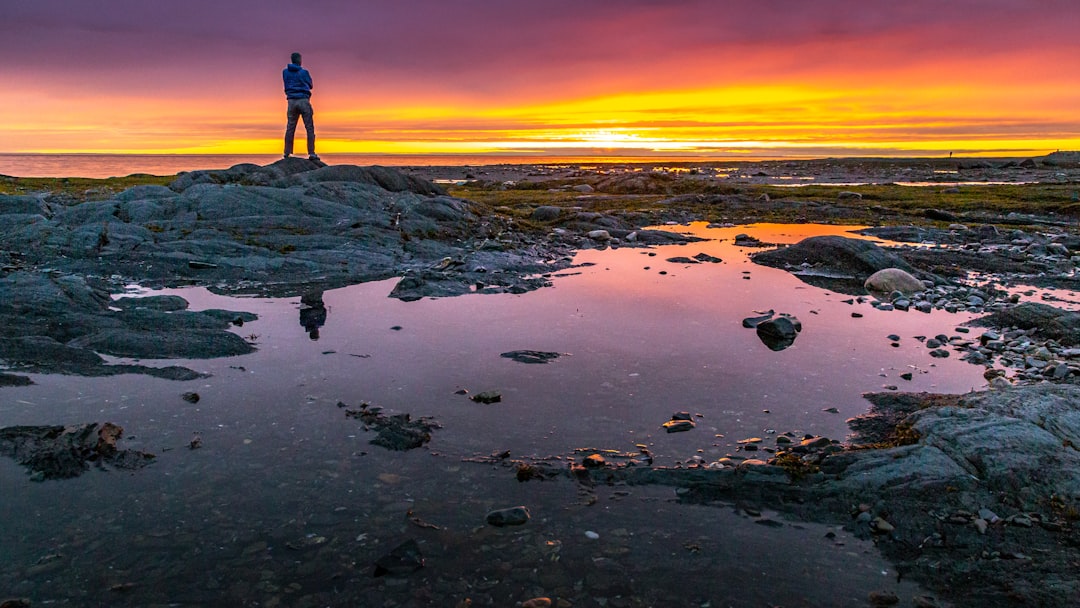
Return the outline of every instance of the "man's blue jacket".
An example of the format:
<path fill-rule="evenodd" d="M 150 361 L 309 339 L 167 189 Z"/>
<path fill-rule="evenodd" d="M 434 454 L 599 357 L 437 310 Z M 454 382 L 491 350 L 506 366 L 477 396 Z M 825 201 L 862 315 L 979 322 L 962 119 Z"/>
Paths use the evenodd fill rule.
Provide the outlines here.
<path fill-rule="evenodd" d="M 298 65 L 290 63 L 283 71 L 284 88 L 287 99 L 303 99 L 311 97 L 311 90 L 313 87 L 312 79 L 309 72 L 305 69 Z"/>

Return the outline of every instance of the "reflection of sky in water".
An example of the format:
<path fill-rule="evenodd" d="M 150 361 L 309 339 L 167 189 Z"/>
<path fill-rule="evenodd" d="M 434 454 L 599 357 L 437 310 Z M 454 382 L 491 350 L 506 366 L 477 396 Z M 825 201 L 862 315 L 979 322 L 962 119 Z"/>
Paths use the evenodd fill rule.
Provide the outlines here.
<path fill-rule="evenodd" d="M 39 515 L 19 523 L 21 533 L 41 546 L 9 547 L 11 560 L 34 560 L 79 533 L 66 510 L 47 507 L 78 499 L 91 517 L 115 517 L 115 500 L 143 500 L 112 526 L 136 531 L 151 527 L 172 538 L 174 526 L 198 538 L 205 534 L 258 538 L 261 527 L 306 530 L 304 512 L 325 510 L 323 528 L 351 538 L 369 515 L 356 504 L 410 501 L 465 529 L 501 500 L 528 502 L 540 511 L 558 512 L 543 496 L 564 491 L 514 485 L 506 472 L 488 473 L 459 464 L 457 457 L 510 450 L 514 455 L 560 455 L 585 446 L 632 451 L 635 443 L 647 443 L 663 465 L 698 454 L 710 460 L 735 451 L 739 439 L 791 430 L 843 438 L 846 418 L 867 410 L 861 394 L 891 384 L 907 391 L 963 392 L 984 386 L 981 369 L 953 358 L 934 360 L 914 337 L 950 333 L 970 316 L 943 313 L 885 312 L 805 284 L 784 271 L 753 265 L 731 239 L 744 231 L 768 242 L 794 242 L 813 234 L 844 233 L 842 227 L 768 226 L 708 229 L 696 224 L 692 230 L 713 240 L 683 246 L 580 252 L 577 262 L 590 265 L 560 273 L 551 288 L 521 295 L 477 295 L 406 303 L 387 297 L 394 281 L 368 283 L 323 293 L 327 315 L 315 342 L 301 321 L 301 298 L 278 300 L 216 296 L 203 289 L 165 290 L 186 297 L 195 309 L 215 307 L 256 312 L 261 319 L 233 330 L 258 342 L 258 353 L 234 358 L 178 362 L 214 376 L 185 384 L 128 375 L 103 379 L 35 375 L 38 386 L 5 389 L 0 411 L 4 426 L 112 420 L 128 429 L 129 445 L 160 453 L 157 464 L 132 476 L 89 476 L 61 483 L 31 484 L 9 460 L 0 464 L 0 482 L 27 490 L 0 511 L 11 526 L 31 510 Z M 443 459 L 422 452 L 391 454 L 367 444 L 368 436 L 336 406 L 339 400 L 354 406 L 365 400 L 394 411 L 436 417 L 442 424 L 429 447 Z M 773 353 L 740 320 L 767 308 L 797 316 L 804 327 L 791 349 Z M 548 365 L 521 365 L 498 355 L 520 349 L 562 352 L 567 355 Z M 667 435 L 658 426 L 680 409 L 702 415 L 695 430 Z M 549 534 L 579 535 L 590 514 L 570 515 Z M 500 390 L 502 403 L 481 406 L 453 392 Z M 723 264 L 674 264 L 665 259 L 704 252 L 724 259 Z M 244 563 L 235 539 L 217 548 L 221 560 Z M 634 528 L 639 505 L 605 525 Z M 717 541 L 707 530 L 682 523 L 681 532 Z M 663 544 L 634 550 L 642 556 L 660 557 L 667 548 Z M 193 453 L 183 447 L 198 432 L 206 447 Z M 388 544 L 397 536 L 380 527 L 370 534 Z M 203 397 L 196 405 L 181 400 L 180 393 L 195 390 Z M 216 518 L 240 522 L 223 533 Z M 901 335 L 900 348 L 891 347 L 887 334 Z M 752 526 L 744 533 L 757 538 L 764 527 Z M 899 378 L 904 371 L 916 372 L 911 382 Z M 332 515 L 344 504 L 348 517 Z M 355 547 L 361 556 L 379 550 Z"/>

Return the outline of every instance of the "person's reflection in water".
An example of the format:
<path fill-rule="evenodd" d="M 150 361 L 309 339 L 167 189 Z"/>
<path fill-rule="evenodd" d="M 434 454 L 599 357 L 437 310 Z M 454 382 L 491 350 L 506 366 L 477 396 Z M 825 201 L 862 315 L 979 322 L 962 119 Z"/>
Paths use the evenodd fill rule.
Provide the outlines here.
<path fill-rule="evenodd" d="M 311 340 L 319 340 L 319 328 L 326 324 L 327 310 L 322 299 L 322 292 L 314 292 L 305 294 L 301 297 L 300 318 L 300 323 L 307 331 Z"/>

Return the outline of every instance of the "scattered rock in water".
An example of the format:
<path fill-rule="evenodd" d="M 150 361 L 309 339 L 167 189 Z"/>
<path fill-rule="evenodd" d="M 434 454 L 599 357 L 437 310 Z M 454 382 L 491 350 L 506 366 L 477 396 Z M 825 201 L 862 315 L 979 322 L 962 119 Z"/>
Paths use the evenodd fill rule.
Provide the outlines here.
<path fill-rule="evenodd" d="M 0 454 L 10 457 L 30 471 L 32 480 L 65 479 L 76 477 L 87 471 L 91 462 L 103 470 L 106 465 L 119 469 L 134 470 L 146 466 L 156 457 L 152 454 L 130 449 L 121 450 L 116 446 L 123 433 L 123 427 L 107 422 L 103 424 L 91 423 L 68 426 L 14 426 L 0 429 Z"/>
<path fill-rule="evenodd" d="M 484 391 L 471 396 L 470 399 L 475 402 L 485 404 L 489 404 L 501 402 L 502 398 L 501 393 L 497 391 Z"/>
<path fill-rule="evenodd" d="M 385 555 L 377 559 L 374 565 L 373 577 L 379 577 L 388 575 L 395 576 L 404 576 L 417 571 L 424 567 L 425 561 L 418 545 L 415 540 L 410 539 L 402 543 Z"/>
<path fill-rule="evenodd" d="M 501 353 L 500 356 L 504 358 L 508 358 L 520 363 L 533 364 L 546 364 L 562 356 L 562 353 L 545 351 L 523 350 L 518 350 Z"/>
<path fill-rule="evenodd" d="M 486 522 L 490 525 L 497 527 L 514 526 L 522 525 L 528 522 L 530 518 L 530 513 L 527 507 L 523 506 L 518 506 L 496 510 L 489 512 L 486 517 Z"/>
<path fill-rule="evenodd" d="M 671 263 L 680 264 L 697 264 L 700 262 L 697 260 L 689 257 L 681 256 L 675 257 L 667 258 L 667 262 Z"/>
<path fill-rule="evenodd" d="M 758 324 L 771 319 L 776 313 L 771 309 L 757 316 L 744 318 L 741 325 L 745 328 L 756 328 Z"/>
<path fill-rule="evenodd" d="M 384 415 L 381 408 L 362 403 L 359 409 L 345 409 L 346 417 L 359 419 L 364 425 L 364 430 L 374 430 L 377 435 L 369 443 L 395 451 L 405 451 L 421 447 L 431 440 L 431 430 L 442 428 L 440 424 L 430 417 L 422 417 L 413 421 L 410 414 Z"/>
<path fill-rule="evenodd" d="M 672 415 L 671 420 L 661 425 L 667 433 L 682 432 L 688 431 L 696 427 L 691 416 L 688 412 L 677 412 Z"/>
<path fill-rule="evenodd" d="M 0 372 L 0 387 L 27 386 L 35 384 L 30 377 L 25 376 Z"/>
<path fill-rule="evenodd" d="M 734 245 L 742 247 L 765 247 L 770 245 L 764 243 L 759 239 L 744 233 L 740 233 L 734 237 Z"/>
<path fill-rule="evenodd" d="M 782 314 L 782 315 L 758 322 L 754 327 L 759 338 L 771 351 L 781 351 L 791 346 L 802 328 L 801 323 L 793 316 Z M 743 325 L 747 325 L 747 320 L 743 320 Z"/>
<path fill-rule="evenodd" d="M 588 468 L 603 468 L 607 463 L 601 454 L 591 454 L 583 459 L 582 465 Z"/>
<path fill-rule="evenodd" d="M 706 263 L 722 263 L 723 259 L 702 252 L 695 255 L 693 259 L 699 262 Z"/>
<path fill-rule="evenodd" d="M 201 398 L 197 392 L 186 392 L 182 394 L 182 399 L 187 402 L 194 404 L 199 402 Z"/>

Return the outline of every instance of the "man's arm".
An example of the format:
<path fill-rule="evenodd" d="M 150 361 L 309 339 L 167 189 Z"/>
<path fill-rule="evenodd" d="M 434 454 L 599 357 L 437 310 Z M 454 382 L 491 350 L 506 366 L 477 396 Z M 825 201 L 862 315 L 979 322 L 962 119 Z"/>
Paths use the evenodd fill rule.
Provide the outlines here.
<path fill-rule="evenodd" d="M 306 84 L 309 89 L 313 89 L 313 82 L 309 71 L 305 71 L 305 74 Z"/>

